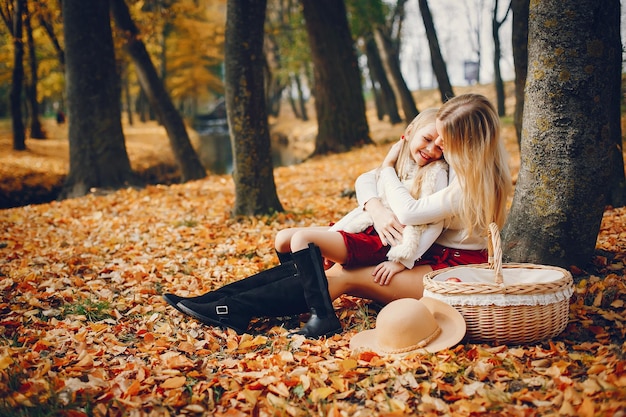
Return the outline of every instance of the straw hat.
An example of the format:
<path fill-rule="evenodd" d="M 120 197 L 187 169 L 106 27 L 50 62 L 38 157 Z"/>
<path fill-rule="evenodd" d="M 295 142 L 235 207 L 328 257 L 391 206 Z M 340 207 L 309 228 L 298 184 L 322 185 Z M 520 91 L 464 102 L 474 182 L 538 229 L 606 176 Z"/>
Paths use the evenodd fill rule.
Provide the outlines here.
<path fill-rule="evenodd" d="M 376 328 L 355 334 L 350 341 L 350 348 L 359 351 L 371 351 L 385 355 L 406 355 L 417 351 L 435 352 L 455 345 L 462 340 L 466 331 L 466 324 L 462 315 L 452 306 L 444 302 L 432 298 L 424 297 L 420 299 L 408 298 L 398 299 L 387 304 L 379 313 L 376 320 Z"/>

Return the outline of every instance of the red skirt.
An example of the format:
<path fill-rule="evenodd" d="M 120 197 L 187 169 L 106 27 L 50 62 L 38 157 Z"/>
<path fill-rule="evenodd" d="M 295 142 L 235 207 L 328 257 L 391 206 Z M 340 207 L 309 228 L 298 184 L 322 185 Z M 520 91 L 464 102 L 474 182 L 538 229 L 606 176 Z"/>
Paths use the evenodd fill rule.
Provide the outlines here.
<path fill-rule="evenodd" d="M 429 248 L 419 261 L 416 262 L 415 265 L 427 265 L 431 266 L 433 270 L 437 270 L 455 266 L 471 264 L 478 264 L 488 262 L 488 252 L 486 249 L 482 250 L 469 250 L 450 248 L 445 247 L 435 243 Z"/>

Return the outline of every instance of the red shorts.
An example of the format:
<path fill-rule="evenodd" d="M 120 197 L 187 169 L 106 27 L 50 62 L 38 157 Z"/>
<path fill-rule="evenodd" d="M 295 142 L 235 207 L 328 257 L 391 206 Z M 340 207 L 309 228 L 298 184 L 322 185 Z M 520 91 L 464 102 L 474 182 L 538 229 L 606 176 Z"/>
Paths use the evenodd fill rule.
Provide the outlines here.
<path fill-rule="evenodd" d="M 427 265 L 431 266 L 433 270 L 443 269 L 449 267 L 470 264 L 478 264 L 488 262 L 488 252 L 486 249 L 482 250 L 468 250 L 449 248 L 437 244 L 433 244 L 415 265 Z"/>
<path fill-rule="evenodd" d="M 386 256 L 391 246 L 384 246 L 373 226 L 369 226 L 365 231 L 357 233 L 349 233 L 342 231 L 338 231 L 343 237 L 347 252 L 347 257 L 346 262 L 341 265 L 346 268 L 353 268 L 376 265 L 387 260 Z"/>

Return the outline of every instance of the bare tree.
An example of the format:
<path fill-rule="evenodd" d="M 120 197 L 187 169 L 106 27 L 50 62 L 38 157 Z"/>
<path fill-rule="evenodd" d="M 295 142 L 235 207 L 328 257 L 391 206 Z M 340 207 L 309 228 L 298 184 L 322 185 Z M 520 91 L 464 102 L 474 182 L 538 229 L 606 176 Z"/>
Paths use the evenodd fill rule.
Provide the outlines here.
<path fill-rule="evenodd" d="M 591 261 L 605 206 L 611 172 L 611 149 L 620 135 L 619 122 L 619 98 L 621 65 L 620 18 L 620 1 L 570 0 L 566 6 L 559 0 L 544 0 L 539 2 L 531 2 L 529 28 L 529 73 L 534 75 L 527 80 L 522 139 L 520 172 L 509 218 L 503 230 L 504 252 L 510 260 L 568 267 Z"/>

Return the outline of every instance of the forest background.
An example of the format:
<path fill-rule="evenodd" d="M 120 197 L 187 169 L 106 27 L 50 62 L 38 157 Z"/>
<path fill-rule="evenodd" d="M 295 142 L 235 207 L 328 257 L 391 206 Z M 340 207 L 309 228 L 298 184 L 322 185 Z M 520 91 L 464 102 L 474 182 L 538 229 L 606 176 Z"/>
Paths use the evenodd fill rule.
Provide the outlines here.
<path fill-rule="evenodd" d="M 215 175 L 182 184 L 124 188 L 116 192 L 96 188 L 88 196 L 1 211 L 3 260 L 1 281 L 2 343 L 0 354 L 2 415 L 55 415 L 210 414 L 214 415 L 285 414 L 369 415 L 415 413 L 426 415 L 458 414 L 527 415 L 619 415 L 625 404 L 624 315 L 625 288 L 624 279 L 624 209 L 609 207 L 605 210 L 591 263 L 570 266 L 577 282 L 567 329 L 556 339 L 525 346 L 493 346 L 468 342 L 436 355 L 417 355 L 401 360 L 369 354 L 353 356 L 348 348 L 349 336 L 373 325 L 379 306 L 347 296 L 336 302 L 346 333 L 324 341 L 287 339 L 285 330 L 298 325 L 299 318 L 282 322 L 266 320 L 257 323 L 258 334 L 242 335 L 207 327 L 169 310 L 159 295 L 164 292 L 197 294 L 275 264 L 271 242 L 278 228 L 334 220 L 354 206 L 353 189 L 355 176 L 379 164 L 389 142 L 400 135 L 404 124 L 379 120 L 376 106 L 368 100 L 367 114 L 374 143 L 335 155 L 318 156 L 299 164 L 274 169 L 277 190 L 287 211 L 236 219 L 229 216 L 235 199 L 231 175 Z M 47 140 L 28 140 L 27 152 L 7 151 L 7 178 L 23 169 L 14 184 L 17 188 L 28 182 L 35 167 L 42 172 L 44 188 L 54 186 L 67 171 L 68 145 L 64 126 L 46 119 Z M 164 127 L 153 121 L 127 122 L 124 126 L 131 162 L 161 182 L 177 182 Z M 316 122 L 303 123 L 288 100 L 279 117 L 268 119 L 278 138 L 290 138 L 308 154 L 314 147 Z M 519 168 L 518 146 L 512 116 L 503 119 L 514 172 Z M 440 104 L 437 90 L 413 93 L 421 108 Z M 455 90 L 483 92 L 497 103 L 495 85 L 479 85 Z M 508 83 L 509 116 L 514 89 Z"/>

